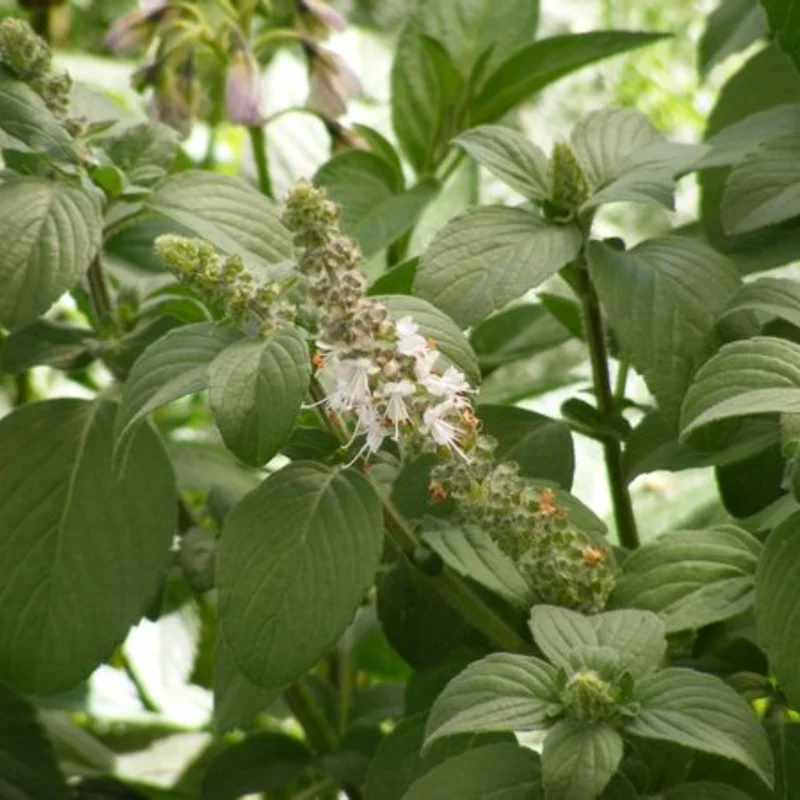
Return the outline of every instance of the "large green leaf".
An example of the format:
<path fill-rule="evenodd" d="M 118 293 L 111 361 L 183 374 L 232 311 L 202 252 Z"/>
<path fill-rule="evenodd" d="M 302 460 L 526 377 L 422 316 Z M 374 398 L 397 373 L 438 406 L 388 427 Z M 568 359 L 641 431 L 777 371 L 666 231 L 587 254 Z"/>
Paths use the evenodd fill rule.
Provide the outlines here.
<path fill-rule="evenodd" d="M 686 439 L 694 431 L 707 424 L 728 418 L 756 414 L 800 412 L 800 345 L 781 339 L 770 337 L 757 337 L 725 345 L 699 370 L 684 400 L 681 416 L 682 439 Z"/>
<path fill-rule="evenodd" d="M 174 533 L 177 509 L 174 476 L 163 446 L 150 428 L 144 426 L 131 440 L 125 472 L 118 476 L 112 467 L 113 428 L 116 406 L 109 402 L 57 399 L 23 407 L 0 421 L 0 640 L 0 676 L 23 691 L 48 694 L 66 690 L 87 677 L 119 645 L 155 595 Z"/>
<path fill-rule="evenodd" d="M 583 67 L 608 57 L 664 39 L 664 34 L 621 31 L 602 31 L 570 35 L 557 36 L 531 43 L 507 59 L 488 79 L 476 99 L 471 109 L 471 121 L 473 125 L 496 122 L 524 100 L 560 78 Z"/>
<path fill-rule="evenodd" d="M 717 677 L 683 668 L 669 668 L 639 680 L 634 689 L 634 699 L 639 705 L 638 713 L 624 722 L 622 730 L 631 735 L 669 742 L 736 761 L 754 772 L 769 786 L 773 786 L 773 758 L 767 737 L 755 714 L 745 701 L 731 688 Z"/>
<path fill-rule="evenodd" d="M 741 286 L 723 311 L 721 317 L 740 312 L 756 312 L 762 317 L 785 320 L 800 329 L 800 285 L 791 279 L 766 277 Z"/>
<path fill-rule="evenodd" d="M 500 125 L 487 125 L 474 128 L 455 138 L 454 143 L 464 149 L 473 159 L 486 168 L 502 181 L 525 197 L 532 200 L 544 200 L 550 196 L 549 162 L 543 151 L 520 133 Z"/>
<path fill-rule="evenodd" d="M 719 783 L 697 782 L 677 786 L 667 790 L 663 796 L 664 800 L 752 800 L 751 795 L 731 786 Z"/>
<path fill-rule="evenodd" d="M 677 422 L 683 397 L 696 370 L 712 353 L 715 345 L 714 330 L 717 315 L 737 290 L 740 280 L 729 261 L 709 248 L 681 237 L 672 236 L 661 239 L 651 239 L 625 253 L 598 242 L 590 243 L 588 255 L 591 272 L 604 307 L 622 347 L 630 353 L 632 363 L 642 374 L 666 419 Z"/>
<path fill-rule="evenodd" d="M 761 549 L 760 542 L 748 533 L 732 526 L 722 526 L 702 531 L 678 531 L 665 534 L 632 553 L 623 563 L 611 601 L 612 606 L 646 609 L 660 614 L 669 633 L 699 628 L 735 616 L 751 607 L 754 599 L 756 567 Z"/>
<path fill-rule="evenodd" d="M 459 733 L 480 732 L 526 731 L 542 729 L 561 708 L 558 696 L 558 672 L 556 668 L 537 658 L 505 653 L 497 653 L 475 662 L 450 682 L 434 704 L 427 721 L 425 747 L 429 746 L 438 739 Z"/>
<path fill-rule="evenodd" d="M 732 235 L 750 232 L 756 229 L 776 224 L 800 215 L 800 134 L 790 133 L 764 143 L 743 162 L 732 170 L 727 179 L 722 200 L 721 219 L 726 233 Z"/>
<path fill-rule="evenodd" d="M 451 98 L 441 79 L 441 75 L 431 60 L 431 48 L 425 44 L 433 39 L 451 59 L 453 68 L 463 81 L 467 80 L 480 63 L 484 75 L 498 65 L 500 61 L 532 40 L 538 21 L 538 2 L 526 0 L 508 0 L 503 4 L 485 0 L 452 0 L 446 3 L 434 3 L 416 0 L 396 47 L 391 77 L 393 127 L 402 146 L 416 172 L 424 172 L 435 165 L 430 161 L 448 140 L 447 127 L 455 123 L 455 117 L 461 116 L 465 99 L 461 92 Z M 461 128 L 457 127 L 451 133 L 456 134 Z"/>
<path fill-rule="evenodd" d="M 539 757 L 531 751 L 511 743 L 490 745 L 473 749 L 447 760 L 431 770 L 414 782 L 402 800 L 442 800 L 449 797 L 465 800 L 543 800 Z"/>
<path fill-rule="evenodd" d="M 169 220 L 205 239 L 227 254 L 239 254 L 247 267 L 260 277 L 273 273 L 278 265 L 291 259 L 293 255 L 291 233 L 281 224 L 275 204 L 243 180 L 222 174 L 202 171 L 185 171 L 170 176 L 156 186 L 144 205 L 144 211 Z"/>
<path fill-rule="evenodd" d="M 800 699 L 800 675 L 797 667 L 800 654 L 800 567 L 800 515 L 795 514 L 776 528 L 767 539 L 756 575 L 756 618 L 759 640 L 766 651 L 781 687 L 794 707 Z"/>
<path fill-rule="evenodd" d="M 522 474 L 532 478 L 554 481 L 567 491 L 571 488 L 575 465 L 574 444 L 569 426 L 565 423 L 528 410 L 505 406 L 483 405 L 477 410 L 485 432 L 499 443 L 495 454 L 498 459 L 515 461 L 520 467 Z"/>
<path fill-rule="evenodd" d="M 335 643 L 350 622 L 378 567 L 382 543 L 382 519 L 380 501 L 368 481 L 353 470 L 333 471 L 312 462 L 296 462 L 267 478 L 258 489 L 246 496 L 226 518 L 219 551 L 217 579 L 221 626 L 235 661 L 249 679 L 263 688 L 278 688 L 300 676 Z"/>
<path fill-rule="evenodd" d="M 72 161 L 77 160 L 74 142 L 40 97 L 24 82 L 10 76 L 4 69 L 0 68 L 0 148 L 29 150 L 47 153 L 57 158 Z"/>
<path fill-rule="evenodd" d="M 710 70 L 729 56 L 744 49 L 768 32 L 766 17 L 757 0 L 723 0 L 709 17 L 705 30 L 699 44 L 698 64 L 701 75 L 707 75 Z"/>
<path fill-rule="evenodd" d="M 469 342 L 454 321 L 432 304 L 422 299 L 404 295 L 377 295 L 373 298 L 387 307 L 394 322 L 409 315 L 419 327 L 422 335 L 434 341 L 438 350 L 467 376 L 472 383 L 477 385 L 480 381 L 480 371 L 475 354 Z"/>
<path fill-rule="evenodd" d="M 270 460 L 286 442 L 293 428 L 307 392 L 310 378 L 310 365 L 307 345 L 302 335 L 295 328 L 286 328 L 265 339 L 244 339 L 234 343 L 217 355 L 208 368 L 209 401 L 218 427 L 227 446 L 243 461 L 254 466 L 261 466 Z"/>
<path fill-rule="evenodd" d="M 602 648 L 611 648 L 619 654 L 621 667 L 628 670 L 635 677 L 647 675 L 660 666 L 666 651 L 665 629 L 660 619 L 652 612 L 626 609 L 587 616 L 565 608 L 537 604 L 531 612 L 530 625 L 535 641 L 547 658 L 557 666 L 570 669 L 572 665 L 570 654 L 581 647 Z"/>
<path fill-rule="evenodd" d="M 624 745 L 619 733 L 612 728 L 602 724 L 587 724 L 571 719 L 563 719 L 547 732 L 542 753 L 542 767 L 543 783 L 548 797 L 564 800 L 594 800 L 600 795 L 616 772 L 622 759 Z"/>
<path fill-rule="evenodd" d="M 528 610 L 535 598 L 530 588 L 512 560 L 502 552 L 483 530 L 472 526 L 454 527 L 446 523 L 434 525 L 429 522 L 425 527 L 423 536 L 425 543 L 438 553 L 446 564 L 465 577 L 477 582 L 505 599 L 513 605 Z"/>
<path fill-rule="evenodd" d="M 577 255 L 582 239 L 578 226 L 549 224 L 535 213 L 519 208 L 488 206 L 470 210 L 453 220 L 438 233 L 423 256 L 414 284 L 414 292 L 432 302 L 453 317 L 458 324 L 465 327 L 480 321 L 489 314 L 543 282 Z"/>
<path fill-rule="evenodd" d="M 234 331 L 220 328 L 209 322 L 189 325 L 174 329 L 148 347 L 136 362 L 124 386 L 115 428 L 117 439 L 121 439 L 150 412 L 163 405 L 187 395 L 205 390 L 208 383 L 208 367 L 215 358 L 238 338 Z"/>
<path fill-rule="evenodd" d="M 374 153 L 357 150 L 350 150 L 335 156 L 318 170 L 313 182 L 326 188 L 330 198 L 342 206 L 341 226 L 343 231 L 357 240 L 365 257 L 370 258 L 391 244 L 415 224 L 427 205 L 438 192 L 438 184 L 432 179 L 425 179 L 408 191 L 403 190 L 402 179 L 387 161 Z"/>
<path fill-rule="evenodd" d="M 149 186 L 166 177 L 175 162 L 178 151 L 177 135 L 174 130 L 160 123 L 150 121 L 130 127 L 118 136 L 103 142 L 110 158 L 118 168 L 124 172 L 131 183 L 138 186 Z"/>
<path fill-rule="evenodd" d="M 251 735 L 245 739 L 232 745 L 211 762 L 203 778 L 200 800 L 236 800 L 244 795 L 277 790 L 284 784 L 298 776 L 315 762 L 312 754 L 302 742 L 284 734 L 263 732 Z"/>
<path fill-rule="evenodd" d="M 54 750 L 37 720 L 35 708 L 25 700 L 0 684 L 0 796 L 9 800 L 67 800 L 70 796 L 64 776 L 60 772 Z"/>
<path fill-rule="evenodd" d="M 18 328 L 32 322 L 66 291 L 72 288 L 86 272 L 100 245 L 102 230 L 102 220 L 98 200 L 82 189 L 38 177 L 25 177 L 0 184 L 0 238 L 6 243 L 0 255 L 0 323 L 9 328 Z"/>
<path fill-rule="evenodd" d="M 782 50 L 791 58 L 796 68 L 800 73 L 800 9 L 793 0 L 759 0 L 766 12 L 770 31 L 775 37 Z"/>

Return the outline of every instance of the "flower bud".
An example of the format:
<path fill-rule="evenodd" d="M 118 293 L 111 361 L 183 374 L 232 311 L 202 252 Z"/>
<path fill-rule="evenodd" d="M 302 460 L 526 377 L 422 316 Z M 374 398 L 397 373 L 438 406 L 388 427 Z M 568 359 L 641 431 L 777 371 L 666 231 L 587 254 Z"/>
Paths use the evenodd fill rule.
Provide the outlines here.
<path fill-rule="evenodd" d="M 35 33 L 27 22 L 14 18 L 5 18 L 0 25 L 0 62 L 9 69 L 20 79 L 26 81 L 44 75 L 50 70 L 52 57 L 50 49 L 44 40 Z"/>
<path fill-rule="evenodd" d="M 336 121 L 326 118 L 322 120 L 331 138 L 331 149 L 333 154 L 337 154 L 348 150 L 355 149 L 366 151 L 371 149 L 368 141 L 356 131 L 347 128 Z"/>
<path fill-rule="evenodd" d="M 228 65 L 226 80 L 226 107 L 229 120 L 234 123 L 252 127 L 260 126 L 264 121 L 260 65 L 250 50 L 244 46 L 237 49 Z"/>
<path fill-rule="evenodd" d="M 140 0 L 138 7 L 123 15 L 114 22 L 107 33 L 105 40 L 106 46 L 119 56 L 130 55 L 149 43 L 157 25 L 169 5 L 168 0 Z"/>
<path fill-rule="evenodd" d="M 329 119 L 336 119 L 346 113 L 348 100 L 361 92 L 362 88 L 358 78 L 341 57 L 329 50 L 322 48 L 307 39 L 304 44 L 309 62 L 309 94 L 307 106 Z"/>
<path fill-rule="evenodd" d="M 168 66 L 160 67 L 155 78 L 153 96 L 149 105 L 150 116 L 177 130 L 182 137 L 188 137 L 191 132 L 194 117 L 199 99 L 199 86 L 194 71 L 193 59 L 191 53 L 178 70 Z"/>
<path fill-rule="evenodd" d="M 620 690 L 601 678 L 595 671 L 581 669 L 568 682 L 561 694 L 561 701 L 568 709 L 572 717 L 583 722 L 609 722 L 619 715 Z"/>
<path fill-rule="evenodd" d="M 560 142 L 554 146 L 550 166 L 551 188 L 551 202 L 559 211 L 574 212 L 588 199 L 590 193 L 587 179 L 582 167 L 576 155 L 568 143 Z"/>
<path fill-rule="evenodd" d="M 321 0 L 298 0 L 297 5 L 302 24 L 312 37 L 323 39 L 328 37 L 332 31 L 343 31 L 347 26 L 347 20 L 334 8 Z"/>

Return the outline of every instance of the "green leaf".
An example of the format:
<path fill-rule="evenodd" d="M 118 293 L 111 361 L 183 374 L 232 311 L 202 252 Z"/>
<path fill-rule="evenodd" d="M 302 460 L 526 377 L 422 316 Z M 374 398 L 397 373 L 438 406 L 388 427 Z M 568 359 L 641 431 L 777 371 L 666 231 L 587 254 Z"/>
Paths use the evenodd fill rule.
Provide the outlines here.
<path fill-rule="evenodd" d="M 773 126 L 782 122 L 766 115 L 749 127 L 750 117 L 773 108 L 777 115 L 780 105 L 800 103 L 800 84 L 797 73 L 788 57 L 774 43 L 758 51 L 722 88 L 716 105 L 709 118 L 706 136 L 722 137 L 730 126 L 740 123 L 751 131 L 760 129 L 759 140 L 764 141 L 796 131 L 796 122 L 773 133 Z M 704 170 L 701 176 L 701 217 L 703 229 L 709 243 L 716 249 L 729 254 L 748 271 L 756 271 L 782 265 L 793 260 L 800 244 L 800 221 L 794 220 L 775 226 L 733 236 L 725 235 L 720 216 L 724 188 L 728 170 L 724 169 Z M 764 138 L 766 131 L 771 134 Z"/>
<path fill-rule="evenodd" d="M 336 642 L 351 620 L 376 572 L 382 548 L 382 515 L 379 499 L 366 479 L 354 470 L 333 471 L 312 462 L 295 462 L 267 478 L 258 489 L 246 496 L 226 518 L 220 543 L 217 577 L 221 627 L 237 664 L 251 681 L 264 688 L 278 688 L 302 675 Z"/>
<path fill-rule="evenodd" d="M 800 698 L 800 678 L 797 667 L 800 650 L 800 638 L 798 634 L 798 624 L 800 604 L 800 581 L 800 559 L 797 554 L 800 549 L 800 538 L 797 533 L 800 526 L 800 515 L 794 514 L 772 531 L 765 544 L 763 554 L 757 568 L 755 606 L 758 637 L 767 654 L 778 681 L 793 707 L 797 705 Z"/>
<path fill-rule="evenodd" d="M 484 432 L 498 441 L 496 459 L 515 461 L 520 467 L 521 473 L 529 477 L 554 481 L 566 490 L 571 489 L 575 465 L 574 446 L 569 426 L 565 423 L 525 409 L 503 406 L 483 405 L 478 408 L 478 415 L 482 422 Z"/>
<path fill-rule="evenodd" d="M 800 328 L 800 287 L 797 282 L 786 278 L 775 278 L 767 277 L 742 285 L 721 313 L 722 317 L 741 312 L 755 312 L 770 319 L 780 319 Z"/>
<path fill-rule="evenodd" d="M 496 653 L 472 664 L 451 681 L 435 701 L 427 721 L 425 744 L 426 748 L 438 739 L 460 733 L 482 732 L 529 731 L 544 728 L 561 707 L 558 697 L 558 671 L 544 661 L 531 657 L 505 653 Z"/>
<path fill-rule="evenodd" d="M 39 96 L 26 83 L 11 76 L 4 69 L 0 69 L 0 148 L 29 150 L 47 153 L 56 158 L 74 162 L 77 161 L 74 143 L 63 127 Z"/>
<path fill-rule="evenodd" d="M 278 266 L 293 258 L 293 247 L 290 232 L 281 224 L 276 206 L 261 193 L 242 180 L 217 173 L 198 171 L 185 171 L 170 176 L 156 186 L 144 205 L 144 211 L 169 220 L 210 242 L 226 254 L 239 254 L 246 265 L 257 277 L 263 278 L 274 273 Z"/>
<path fill-rule="evenodd" d="M 730 235 L 746 233 L 756 229 L 776 224 L 800 215 L 800 134 L 790 133 L 764 143 L 743 162 L 732 170 L 727 179 L 722 200 L 721 219 L 725 232 Z"/>
<path fill-rule="evenodd" d="M 792 60 L 796 68 L 800 73 L 800 11 L 794 0 L 759 0 L 766 12 L 769 24 L 769 29 L 776 39 L 780 47 Z"/>
<path fill-rule="evenodd" d="M 435 341 L 437 348 L 448 360 L 462 371 L 473 384 L 480 383 L 480 372 L 475 354 L 469 342 L 454 321 L 433 305 L 425 300 L 409 296 L 377 295 L 373 298 L 387 307 L 393 320 L 396 321 L 409 315 L 419 327 L 422 335 Z"/>
<path fill-rule="evenodd" d="M 532 751 L 511 743 L 490 745 L 469 750 L 440 764 L 415 781 L 401 800 L 443 800 L 446 796 L 462 800 L 543 800 L 539 759 Z"/>
<path fill-rule="evenodd" d="M 453 142 L 465 150 L 473 159 L 486 168 L 503 182 L 530 200 L 544 200 L 550 196 L 549 162 L 543 151 L 520 133 L 500 125 L 487 125 L 474 128 L 458 136 Z"/>
<path fill-rule="evenodd" d="M 681 237 L 672 237 L 648 240 L 628 252 L 621 252 L 598 242 L 589 243 L 588 256 L 591 272 L 603 305 L 623 348 L 630 353 L 632 363 L 643 376 L 666 419 L 677 421 L 683 397 L 696 370 L 712 353 L 715 345 L 714 330 L 717 315 L 737 290 L 740 280 L 729 261 L 709 248 Z"/>
<path fill-rule="evenodd" d="M 768 30 L 766 17 L 757 0 L 724 0 L 709 16 L 707 24 L 699 44 L 698 63 L 700 74 L 706 76 L 712 68 L 731 55 L 744 49 L 757 40 L 765 36 Z"/>
<path fill-rule="evenodd" d="M 624 746 L 621 736 L 611 727 L 601 724 L 586 724 L 570 719 L 562 719 L 547 732 L 542 753 L 542 772 L 544 785 L 548 798 L 563 800 L 595 800 L 604 789 L 616 772 L 622 759 Z"/>
<path fill-rule="evenodd" d="M 283 785 L 297 777 L 314 762 L 312 754 L 302 742 L 283 734 L 265 732 L 250 735 L 245 739 L 234 744 L 211 762 L 203 780 L 200 800 L 237 800 L 243 795 L 277 790 Z"/>
<path fill-rule="evenodd" d="M 402 719 L 382 741 L 370 765 L 363 791 L 366 800 L 401 800 L 414 780 L 447 759 L 474 748 L 513 740 L 509 734 L 470 734 L 450 737 L 435 744 L 422 757 L 421 752 L 424 737 L 426 713 L 419 713 Z"/>
<path fill-rule="evenodd" d="M 767 738 L 755 714 L 745 701 L 731 688 L 717 677 L 681 668 L 669 668 L 644 678 L 636 683 L 633 698 L 639 705 L 638 714 L 624 722 L 623 731 L 630 735 L 669 742 L 736 761 L 754 772 L 771 788 L 773 784 L 773 758 Z"/>
<path fill-rule="evenodd" d="M 581 245 L 581 234 L 576 225 L 550 225 L 536 214 L 524 209 L 488 206 L 470 210 L 454 219 L 437 234 L 422 258 L 414 284 L 415 293 L 429 300 L 450 315 L 463 327 L 473 324 L 540 284 L 575 257 Z"/>
<path fill-rule="evenodd" d="M 151 428 L 143 427 L 131 440 L 125 473 L 118 477 L 112 467 L 113 426 L 116 407 L 111 403 L 59 398 L 23 407 L 0 421 L 0 484 L 6 490 L 0 497 L 0 639 L 0 676 L 21 691 L 48 694 L 64 691 L 84 679 L 113 652 L 153 598 L 166 563 L 176 521 L 176 492 L 171 466 L 159 440 Z"/>
<path fill-rule="evenodd" d="M 413 283 L 419 262 L 419 257 L 415 256 L 391 268 L 377 278 L 368 288 L 367 295 L 411 295 Z"/>
<path fill-rule="evenodd" d="M 17 374 L 38 365 L 44 365 L 67 371 L 81 368 L 91 362 L 92 358 L 89 348 L 95 332 L 88 328 L 81 328 L 55 323 L 41 319 L 11 334 L 0 346 L 0 370 L 12 374 Z"/>
<path fill-rule="evenodd" d="M 147 122 L 130 127 L 121 134 L 103 143 L 110 158 L 117 167 L 123 171 L 131 184 L 138 186 L 150 186 L 167 176 L 176 159 L 178 151 L 177 133 L 167 126 L 154 122 Z"/>
<path fill-rule="evenodd" d="M 218 427 L 227 446 L 245 463 L 258 467 L 268 462 L 288 440 L 308 390 L 310 371 L 308 348 L 302 335 L 294 328 L 279 330 L 268 339 L 244 339 L 234 343 L 217 355 L 208 368 L 209 401 Z"/>
<path fill-rule="evenodd" d="M 182 397 L 206 389 L 208 381 L 207 373 L 209 364 L 225 349 L 239 338 L 234 331 L 218 328 L 212 322 L 189 325 L 174 329 L 148 347 L 136 362 L 124 386 L 115 428 L 115 438 L 120 440 L 149 413 L 159 407 Z"/>
<path fill-rule="evenodd" d="M 0 283 L 4 287 L 0 297 L 0 323 L 11 329 L 22 327 L 32 322 L 65 292 L 73 287 L 84 275 L 100 245 L 102 230 L 102 219 L 96 198 L 79 188 L 37 177 L 26 177 L 8 181 L 0 186 L 0 237 L 6 244 L 0 257 Z"/>
<path fill-rule="evenodd" d="M 699 370 L 685 396 L 681 416 L 681 439 L 686 440 L 691 433 L 707 424 L 728 418 L 757 414 L 778 413 L 792 413 L 800 411 L 800 345 L 773 337 L 755 337 L 726 345 Z"/>
<path fill-rule="evenodd" d="M 570 73 L 595 62 L 663 39 L 665 34 L 622 31 L 604 31 L 570 35 L 556 36 L 531 43 L 508 58 L 489 78 L 477 97 L 471 110 L 471 121 L 473 125 L 495 122 L 499 120 L 515 107 L 549 84 Z"/>
<path fill-rule="evenodd" d="M 386 248 L 415 224 L 427 205 L 439 191 L 438 183 L 432 179 L 423 180 L 407 192 L 403 190 L 402 178 L 384 158 L 370 152 L 351 150 L 335 156 L 320 168 L 314 178 L 314 183 L 327 189 L 330 199 L 342 206 L 342 230 L 357 240 L 365 257 L 369 258 Z"/>
<path fill-rule="evenodd" d="M 451 606 L 420 572 L 404 559 L 398 559 L 392 567 L 381 575 L 377 588 L 377 610 L 383 631 L 390 644 L 405 661 L 416 669 L 423 670 L 436 666 L 472 635 L 473 631 L 462 615 Z"/>
<path fill-rule="evenodd" d="M 71 796 L 64 777 L 60 772 L 55 753 L 37 719 L 34 707 L 26 700 L 0 684 L 0 797 L 16 800 L 66 800 Z"/>
<path fill-rule="evenodd" d="M 587 616 L 571 610 L 554 606 L 538 605 L 531 610 L 530 627 L 537 644 L 550 661 L 557 666 L 570 669 L 572 664 L 570 654 L 578 648 L 585 646 L 596 648 L 611 648 L 619 654 L 621 667 L 627 670 L 636 678 L 647 675 L 660 666 L 666 651 L 666 642 L 664 625 L 657 615 L 648 611 L 625 609 Z"/>
<path fill-rule="evenodd" d="M 415 2 L 397 44 L 391 75 L 392 119 L 395 133 L 413 168 L 420 174 L 436 166 L 435 160 L 450 137 L 460 132 L 460 128 L 448 133 L 466 100 L 459 85 L 479 68 L 483 73 L 492 69 L 511 53 L 517 51 L 533 38 L 538 21 L 538 2 L 509 2 L 500 4 L 487 0 L 452 0 L 446 3 Z M 449 67 L 461 81 L 456 83 L 456 91 L 448 91 L 429 44 L 432 40 L 453 63 Z"/>
<path fill-rule="evenodd" d="M 279 690 L 266 690 L 256 686 L 243 675 L 237 667 L 229 648 L 220 635 L 217 640 L 214 659 L 213 691 L 214 699 L 214 719 L 216 732 L 221 734 L 235 728 L 245 728 L 257 714 L 269 708 L 279 695 Z"/>
<path fill-rule="evenodd" d="M 513 605 L 528 610 L 534 600 L 531 590 L 511 559 L 503 553 L 484 531 L 472 526 L 454 527 L 446 523 L 439 525 L 427 523 L 423 535 L 424 542 L 441 557 L 443 561 L 461 575 L 477 582 L 503 598 Z"/>
<path fill-rule="evenodd" d="M 731 525 L 700 531 L 678 531 L 665 534 L 635 551 L 625 560 L 610 602 L 613 607 L 631 607 L 657 612 L 661 617 L 668 633 L 697 629 L 738 615 L 752 606 L 755 592 L 755 574 L 762 545 L 751 535 Z"/>
<path fill-rule="evenodd" d="M 664 800 L 752 800 L 750 795 L 734 787 L 719 783 L 699 782 L 683 784 L 669 789 L 663 795 Z"/>
<path fill-rule="evenodd" d="M 569 340 L 572 334 L 544 305 L 532 304 L 525 304 L 512 307 L 493 315 L 473 329 L 470 336 L 470 342 L 477 356 L 482 371 L 486 373 L 500 366 L 530 357 L 553 348 Z"/>

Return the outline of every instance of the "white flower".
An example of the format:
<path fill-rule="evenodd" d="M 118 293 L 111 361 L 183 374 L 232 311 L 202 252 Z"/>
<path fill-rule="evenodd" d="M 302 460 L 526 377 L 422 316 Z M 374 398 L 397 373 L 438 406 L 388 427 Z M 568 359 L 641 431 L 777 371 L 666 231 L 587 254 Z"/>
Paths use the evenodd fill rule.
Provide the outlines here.
<path fill-rule="evenodd" d="M 330 406 L 338 410 L 348 410 L 369 402 L 371 398 L 371 391 L 369 385 L 369 376 L 379 372 L 378 368 L 369 359 L 362 357 L 354 359 L 344 359 L 337 363 L 335 376 L 336 388 L 329 401 Z"/>
<path fill-rule="evenodd" d="M 440 354 L 438 350 L 434 349 L 430 349 L 416 356 L 414 367 L 415 378 L 424 385 L 428 378 L 432 375 L 432 371 L 434 366 L 438 360 Z"/>
<path fill-rule="evenodd" d="M 460 394 L 472 391 L 472 388 L 461 371 L 450 365 L 441 377 L 431 372 L 425 379 L 421 381 L 431 394 L 451 399 L 455 398 Z"/>
<path fill-rule="evenodd" d="M 381 391 L 381 396 L 387 399 L 385 415 L 394 425 L 395 433 L 394 437 L 396 440 L 399 436 L 399 428 L 400 424 L 409 420 L 410 418 L 404 398 L 413 394 L 415 390 L 414 384 L 410 381 L 405 379 L 397 382 L 389 382 L 385 384 Z"/>
<path fill-rule="evenodd" d="M 371 454 L 379 451 L 386 436 L 386 432 L 374 407 L 370 404 L 364 404 L 358 408 L 358 432 L 366 435 L 366 442 L 364 447 L 361 452 L 367 449 Z"/>
<path fill-rule="evenodd" d="M 469 460 L 458 444 L 458 438 L 462 431 L 445 417 L 454 409 L 454 404 L 448 400 L 426 409 L 423 415 L 424 432 L 429 433 L 436 443 L 450 448 L 464 459 Z"/>
<path fill-rule="evenodd" d="M 395 328 L 398 336 L 397 351 L 403 355 L 416 357 L 425 354 L 429 347 L 425 338 L 418 333 L 419 327 L 410 316 L 406 316 L 395 322 Z"/>

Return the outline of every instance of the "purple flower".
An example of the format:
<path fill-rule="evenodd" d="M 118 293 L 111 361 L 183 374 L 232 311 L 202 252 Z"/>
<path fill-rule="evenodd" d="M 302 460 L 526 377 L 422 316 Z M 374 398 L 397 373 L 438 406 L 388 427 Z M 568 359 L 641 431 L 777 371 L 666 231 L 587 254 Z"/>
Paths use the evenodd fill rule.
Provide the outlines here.
<path fill-rule="evenodd" d="M 355 74 L 338 55 L 307 40 L 304 44 L 309 60 L 309 95 L 307 103 L 308 107 L 330 119 L 336 119 L 346 113 L 348 100 L 362 91 L 361 83 Z"/>
<path fill-rule="evenodd" d="M 264 122 L 264 115 L 260 65 L 250 50 L 245 47 L 239 47 L 228 65 L 226 80 L 226 105 L 228 117 L 232 122 L 250 127 L 259 126 Z"/>
<path fill-rule="evenodd" d="M 298 0 L 298 8 L 304 26 L 312 36 L 319 38 L 326 38 L 333 31 L 343 31 L 347 26 L 347 20 L 334 8 L 321 0 Z"/>
<path fill-rule="evenodd" d="M 137 8 L 130 11 L 118 18 L 110 28 L 105 38 L 105 42 L 108 48 L 118 55 L 130 55 L 149 42 L 155 30 L 156 25 L 168 8 L 169 0 L 140 0 Z"/>

